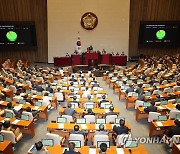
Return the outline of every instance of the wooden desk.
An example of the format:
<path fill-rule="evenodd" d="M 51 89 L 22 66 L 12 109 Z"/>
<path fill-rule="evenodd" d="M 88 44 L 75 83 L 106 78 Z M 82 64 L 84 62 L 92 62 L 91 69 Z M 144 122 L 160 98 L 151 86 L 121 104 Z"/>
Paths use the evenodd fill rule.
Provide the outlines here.
<path fill-rule="evenodd" d="M 138 98 L 136 97 L 127 97 L 126 102 L 126 109 L 130 108 L 134 108 L 135 107 L 135 103 Z"/>
<path fill-rule="evenodd" d="M 39 118 L 41 118 L 47 120 L 48 120 L 48 110 L 47 112 L 48 106 L 40 106 L 42 107 L 38 107 L 40 108 L 37 110 L 41 112 L 38 112 Z M 30 107 L 32 110 L 36 107 L 29 104 L 26 104 L 22 106 L 23 111 L 24 110 L 28 107 Z"/>
<path fill-rule="evenodd" d="M 92 111 L 96 114 L 101 114 L 105 115 L 106 114 L 106 110 L 101 108 L 94 108 Z M 82 115 L 85 111 L 86 114 L 87 112 L 88 111 L 81 108 L 75 108 L 75 110 L 78 114 Z M 64 111 L 66 108 L 61 107 L 59 111 L 59 114 L 62 115 L 63 115 Z M 118 108 L 114 108 L 114 113 L 115 111 L 118 115 L 120 112 Z M 108 109 L 107 109 L 108 111 L 110 110 Z"/>
<path fill-rule="evenodd" d="M 180 144 L 173 143 L 172 152 L 172 154 L 179 154 L 180 152 Z"/>
<path fill-rule="evenodd" d="M 38 110 L 41 112 L 38 113 L 40 118 L 42 118 L 46 120 L 48 120 L 48 110 L 47 112 L 48 106 L 41 106 L 41 108 L 40 106 Z M 27 107 L 31 107 L 29 108 L 33 109 L 36 107 L 29 104 L 26 104 L 22 106 L 22 110 L 26 110 Z M 7 107 L 8 102 L 4 101 L 0 104 L 0 108 L 1 108 L 5 109 L 3 108 Z M 19 104 L 15 102 L 12 102 L 13 107 L 16 106 L 20 105 Z"/>
<path fill-rule="evenodd" d="M 147 119 L 148 117 L 148 113 L 144 112 L 144 108 L 142 107 L 137 107 L 136 112 L 136 121 L 143 119 Z"/>
<path fill-rule="evenodd" d="M 13 90 L 11 89 L 7 89 L 7 91 L 4 87 L 1 91 L 5 93 L 8 97 L 13 98 Z"/>
<path fill-rule="evenodd" d="M 57 109 L 57 97 L 55 96 L 53 97 L 52 98 L 51 105 Z M 29 97 L 34 99 L 41 100 L 43 99 L 43 96 L 35 96 L 34 98 L 33 94 L 29 94 L 31 95 Z"/>
<path fill-rule="evenodd" d="M 163 126 L 158 126 L 156 122 L 151 122 L 150 125 L 149 137 L 150 137 L 157 135 L 163 135 L 165 131 L 166 130 L 170 127 L 175 125 L 174 122 L 174 120 L 169 120 L 169 119 L 166 121 L 162 121 Z"/>
<path fill-rule="evenodd" d="M 10 121 L 11 125 L 13 125 L 20 128 L 22 133 L 26 134 L 30 134 L 33 138 L 35 136 L 34 125 L 33 120 L 25 121 L 26 120 L 21 120 L 15 124 L 12 123 L 17 119 L 15 118 L 11 118 Z M 4 117 L 0 117 L 0 121 L 4 120 L 5 118 Z"/>
<path fill-rule="evenodd" d="M 123 148 L 124 152 L 124 154 L 129 154 L 129 152 L 130 154 L 129 149 L 131 149 L 132 153 L 135 154 L 147 154 L 147 152 L 146 148 L 142 145 L 137 146 L 139 147 L 133 148 Z M 47 147 L 48 151 L 49 149 L 50 154 L 62 154 L 64 152 L 64 148 L 59 145 L 54 145 L 54 147 Z M 79 149 L 76 149 L 82 154 L 88 154 L 89 152 L 89 148 L 91 147 L 87 146 L 84 146 Z M 106 154 L 117 154 L 116 148 L 118 147 L 114 146 L 111 146 L 111 147 L 107 149 Z M 96 154 L 98 154 L 100 149 L 98 148 L 96 148 Z"/>
<path fill-rule="evenodd" d="M 13 154 L 12 143 L 10 141 L 6 140 L 3 141 L 5 142 L 0 142 L 0 153 L 3 152 L 3 154 Z"/>
<path fill-rule="evenodd" d="M 52 131 L 56 129 L 63 130 L 74 130 L 74 125 L 76 125 L 76 124 L 77 123 L 70 123 L 68 122 L 66 123 L 61 127 L 58 126 L 58 123 L 54 123 L 53 122 L 49 123 L 49 124 L 47 128 L 49 131 Z M 78 126 L 79 125 L 80 130 L 90 130 L 88 131 L 93 130 L 99 130 L 99 126 L 98 128 L 96 128 L 96 124 L 86 123 L 86 128 L 82 128 L 81 124 L 77 124 Z M 106 123 L 105 126 L 105 130 L 110 131 L 112 131 L 114 125 L 118 125 L 119 124 L 114 124 Z M 130 125 L 126 122 L 125 126 L 126 125 L 129 129 L 131 129 Z"/>
<path fill-rule="evenodd" d="M 88 102 L 88 99 L 86 98 L 79 98 L 79 101 L 77 102 L 84 103 Z M 99 103 L 99 99 L 100 100 L 102 99 L 94 98 L 91 100 L 95 103 Z M 68 98 L 67 102 L 68 101 L 69 102 L 73 101 L 73 98 Z M 110 98 L 105 99 L 108 100 L 110 102 L 112 102 L 112 99 Z"/>

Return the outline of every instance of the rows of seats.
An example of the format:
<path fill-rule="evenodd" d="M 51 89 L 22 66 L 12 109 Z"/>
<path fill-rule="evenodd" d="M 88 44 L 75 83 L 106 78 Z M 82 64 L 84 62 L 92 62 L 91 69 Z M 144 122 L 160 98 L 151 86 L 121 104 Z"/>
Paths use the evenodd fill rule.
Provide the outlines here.
<path fill-rule="evenodd" d="M 165 134 L 169 131 L 168 128 L 170 129 L 175 125 L 179 126 L 179 122 L 175 123 L 173 121 L 180 121 L 180 64 L 180 60 L 179 54 L 175 56 L 153 57 L 147 57 L 144 59 L 140 59 L 136 65 L 132 65 L 128 68 L 117 70 L 113 72 L 106 72 L 103 77 L 106 82 L 110 88 L 113 88 L 114 93 L 119 92 L 119 100 L 125 100 L 126 104 L 126 109 L 131 108 L 136 108 L 136 120 L 147 119 L 150 124 L 150 137 L 157 134 L 161 136 L 165 133 Z M 156 127 L 157 129 L 161 130 L 163 125 L 164 121 L 171 123 L 162 131 L 157 132 L 151 130 L 151 125 Z M 174 135 L 179 138 L 180 132 L 177 131 Z M 158 123 L 154 123 L 155 120 Z"/>

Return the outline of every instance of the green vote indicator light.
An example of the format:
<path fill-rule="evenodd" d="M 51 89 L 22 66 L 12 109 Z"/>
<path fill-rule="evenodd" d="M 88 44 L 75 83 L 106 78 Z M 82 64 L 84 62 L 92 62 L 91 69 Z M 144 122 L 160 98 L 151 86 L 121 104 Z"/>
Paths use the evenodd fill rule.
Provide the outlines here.
<path fill-rule="evenodd" d="M 9 41 L 13 42 L 17 40 L 17 36 L 16 32 L 12 31 L 8 31 L 10 32 L 7 32 L 6 36 Z"/>
<path fill-rule="evenodd" d="M 166 33 L 164 30 L 160 30 L 156 32 L 156 35 L 157 39 L 161 40 L 162 39 L 165 37 Z"/>

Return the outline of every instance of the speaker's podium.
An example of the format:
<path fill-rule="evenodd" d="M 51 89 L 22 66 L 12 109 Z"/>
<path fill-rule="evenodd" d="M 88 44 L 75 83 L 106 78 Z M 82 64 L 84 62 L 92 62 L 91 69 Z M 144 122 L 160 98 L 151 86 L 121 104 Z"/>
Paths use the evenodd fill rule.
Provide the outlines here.
<path fill-rule="evenodd" d="M 90 60 L 91 61 L 92 61 L 93 58 L 94 62 L 93 63 L 97 63 L 97 66 L 99 64 L 98 61 L 99 58 L 100 60 L 100 53 L 96 53 L 94 52 L 92 53 L 85 53 L 84 56 L 83 60 L 84 58 L 84 63 L 82 64 L 87 65 L 88 65 Z M 94 61 L 98 60 L 97 61 L 97 62 Z M 90 62 L 91 63 L 93 62 Z M 95 64 L 93 64 L 93 65 L 94 65 Z"/>
<path fill-rule="evenodd" d="M 81 65 L 82 64 L 81 59 L 81 55 L 77 54 L 78 55 L 72 55 L 72 65 Z"/>
<path fill-rule="evenodd" d="M 112 64 L 112 54 L 102 54 L 101 57 L 101 64 L 108 64 L 108 65 Z"/>

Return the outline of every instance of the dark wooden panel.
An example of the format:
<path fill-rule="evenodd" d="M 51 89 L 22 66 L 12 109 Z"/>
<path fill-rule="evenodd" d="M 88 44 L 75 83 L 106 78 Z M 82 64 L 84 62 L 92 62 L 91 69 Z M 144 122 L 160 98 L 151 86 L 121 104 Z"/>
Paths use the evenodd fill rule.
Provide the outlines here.
<path fill-rule="evenodd" d="M 3 58 L 15 58 L 13 59 L 25 58 L 33 62 L 47 62 L 48 57 L 47 38 L 47 0 L 1 0 L 0 3 L 0 21 L 35 21 L 36 28 L 37 42 L 38 46 L 37 50 L 33 51 L 34 50 L 18 51 L 0 51 L 0 57 Z"/>
<path fill-rule="evenodd" d="M 129 39 L 129 55 L 132 56 L 136 56 L 140 54 L 146 54 L 150 55 L 155 54 L 153 55 L 173 54 L 178 53 L 180 50 L 180 49 L 138 49 L 138 45 L 139 27 L 140 21 L 160 21 L 164 20 L 168 21 L 173 20 L 180 20 L 180 15 L 179 11 L 180 7 L 180 0 L 130 0 L 130 20 Z"/>

